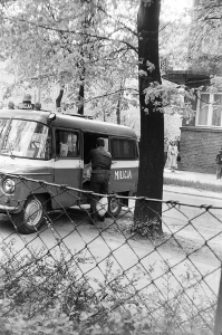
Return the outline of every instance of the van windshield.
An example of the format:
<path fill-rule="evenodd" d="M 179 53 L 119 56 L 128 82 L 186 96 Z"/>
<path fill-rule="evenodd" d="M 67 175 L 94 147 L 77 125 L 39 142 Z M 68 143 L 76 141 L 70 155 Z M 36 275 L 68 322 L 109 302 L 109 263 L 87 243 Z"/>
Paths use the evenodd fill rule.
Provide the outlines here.
<path fill-rule="evenodd" d="M 50 150 L 51 146 L 50 143 L 49 128 L 45 125 L 35 122 L 27 120 L 12 120 L 0 119 L 0 154 L 27 158 L 44 159 L 50 159 Z"/>

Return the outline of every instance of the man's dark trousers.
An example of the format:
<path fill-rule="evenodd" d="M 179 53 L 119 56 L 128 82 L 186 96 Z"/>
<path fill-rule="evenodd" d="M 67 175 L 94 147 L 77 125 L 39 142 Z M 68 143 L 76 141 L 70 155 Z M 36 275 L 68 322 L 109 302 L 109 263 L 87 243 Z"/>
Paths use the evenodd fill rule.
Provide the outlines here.
<path fill-rule="evenodd" d="M 101 172 L 92 173 L 91 180 L 91 190 L 96 193 L 104 194 L 108 194 L 109 176 L 109 171 L 105 172 L 99 171 Z M 94 195 L 92 195 L 91 198 L 91 217 L 94 222 L 94 220 L 96 221 L 98 217 L 97 212 L 96 205 L 99 200 L 99 197 Z"/>

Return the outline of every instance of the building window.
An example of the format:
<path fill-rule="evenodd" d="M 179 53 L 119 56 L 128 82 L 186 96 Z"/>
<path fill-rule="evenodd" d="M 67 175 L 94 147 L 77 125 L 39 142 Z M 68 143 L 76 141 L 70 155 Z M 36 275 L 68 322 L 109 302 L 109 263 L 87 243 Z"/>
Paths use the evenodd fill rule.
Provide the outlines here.
<path fill-rule="evenodd" d="M 197 114 L 196 123 L 197 126 L 216 126 L 221 127 L 222 125 L 222 94 L 215 94 L 203 93 L 199 99 Z"/>
<path fill-rule="evenodd" d="M 220 94 L 215 94 L 214 96 L 214 100 L 212 112 L 212 125 L 215 126 L 222 126 L 222 95 Z"/>

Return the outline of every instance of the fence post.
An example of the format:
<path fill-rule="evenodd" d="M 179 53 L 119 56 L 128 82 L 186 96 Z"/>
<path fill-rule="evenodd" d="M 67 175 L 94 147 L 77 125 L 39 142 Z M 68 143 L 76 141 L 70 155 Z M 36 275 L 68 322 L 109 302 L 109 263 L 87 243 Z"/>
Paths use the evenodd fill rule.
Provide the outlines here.
<path fill-rule="evenodd" d="M 221 269 L 221 274 L 220 283 L 218 299 L 216 313 L 215 320 L 214 335 L 221 335 L 222 333 L 222 267 Z"/>

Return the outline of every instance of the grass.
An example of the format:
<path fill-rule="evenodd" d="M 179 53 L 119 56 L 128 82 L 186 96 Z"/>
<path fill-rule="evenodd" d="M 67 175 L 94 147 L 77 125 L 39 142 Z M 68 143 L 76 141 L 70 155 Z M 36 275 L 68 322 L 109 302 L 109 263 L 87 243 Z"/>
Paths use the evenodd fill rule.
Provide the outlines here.
<path fill-rule="evenodd" d="M 175 178 L 164 177 L 164 185 L 170 185 L 184 187 L 191 188 L 199 190 L 208 191 L 213 192 L 222 193 L 222 183 L 217 185 L 216 184 L 208 183 L 203 183 L 198 181 L 186 180 L 182 180 Z"/>

